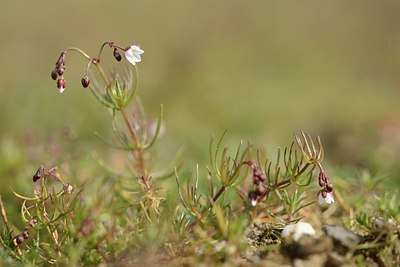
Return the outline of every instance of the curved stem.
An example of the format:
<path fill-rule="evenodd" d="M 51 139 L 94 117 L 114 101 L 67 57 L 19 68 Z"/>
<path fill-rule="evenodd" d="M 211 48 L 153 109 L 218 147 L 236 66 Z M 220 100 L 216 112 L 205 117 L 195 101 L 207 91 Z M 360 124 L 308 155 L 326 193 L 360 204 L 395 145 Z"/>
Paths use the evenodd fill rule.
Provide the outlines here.
<path fill-rule="evenodd" d="M 101 47 L 98 54 L 97 59 L 99 62 L 100 60 L 100 58 L 103 50 L 106 44 L 107 46 L 107 44 L 110 45 L 110 42 L 106 41 L 108 42 L 104 42 Z"/>
<path fill-rule="evenodd" d="M 75 51 L 79 53 L 87 59 L 90 60 L 92 60 L 92 58 L 82 50 L 78 48 L 74 47 L 71 47 L 67 49 L 66 48 L 65 53 L 69 51 Z"/>

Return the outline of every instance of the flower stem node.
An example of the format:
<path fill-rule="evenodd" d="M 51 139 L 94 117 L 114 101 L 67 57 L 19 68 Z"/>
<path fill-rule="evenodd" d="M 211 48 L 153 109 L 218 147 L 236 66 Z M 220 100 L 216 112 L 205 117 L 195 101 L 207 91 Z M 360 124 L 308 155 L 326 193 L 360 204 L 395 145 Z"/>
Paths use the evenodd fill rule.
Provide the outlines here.
<path fill-rule="evenodd" d="M 126 48 L 125 51 L 125 57 L 127 61 L 134 65 L 138 62 L 141 62 L 141 56 L 139 56 L 145 52 L 137 45 L 133 45 L 131 46 Z"/>
<path fill-rule="evenodd" d="M 304 235 L 308 235 L 313 236 L 315 235 L 315 231 L 311 224 L 304 222 L 299 222 L 295 224 L 286 225 L 283 229 L 282 234 L 282 238 L 284 239 L 288 239 L 292 238 L 296 242 L 300 240 L 300 238 Z"/>

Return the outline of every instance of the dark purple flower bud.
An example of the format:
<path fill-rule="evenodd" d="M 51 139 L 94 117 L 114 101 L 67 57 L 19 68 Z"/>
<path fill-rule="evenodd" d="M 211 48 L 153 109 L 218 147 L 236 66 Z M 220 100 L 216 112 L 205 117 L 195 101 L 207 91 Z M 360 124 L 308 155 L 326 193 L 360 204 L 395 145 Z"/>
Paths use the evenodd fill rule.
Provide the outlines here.
<path fill-rule="evenodd" d="M 253 182 L 256 186 L 257 185 L 260 183 L 260 180 L 258 176 L 254 176 L 253 174 L 252 180 L 253 178 Z"/>
<path fill-rule="evenodd" d="M 51 73 L 51 78 L 54 80 L 56 80 L 58 76 L 57 69 L 54 69 Z"/>
<path fill-rule="evenodd" d="M 41 165 L 36 172 L 33 177 L 33 182 L 35 182 L 40 179 L 44 170 L 44 169 L 43 165 Z"/>
<path fill-rule="evenodd" d="M 326 186 L 325 185 L 325 183 L 321 177 L 318 178 L 319 182 L 318 180 L 319 184 L 319 186 L 322 187 Z"/>
<path fill-rule="evenodd" d="M 29 229 L 25 228 L 22 235 L 23 235 L 23 238 L 26 239 L 29 237 Z"/>
<path fill-rule="evenodd" d="M 88 76 L 86 76 L 82 78 L 81 83 L 84 88 L 87 88 L 89 86 L 90 82 L 90 80 Z"/>
<path fill-rule="evenodd" d="M 63 66 L 62 66 L 57 69 L 57 73 L 60 77 L 61 76 L 63 75 L 65 71 L 65 67 Z"/>
<path fill-rule="evenodd" d="M 258 198 L 262 198 L 264 195 L 266 191 L 266 188 L 263 186 L 261 186 L 257 188 L 256 193 L 258 197 Z"/>
<path fill-rule="evenodd" d="M 263 173 L 258 177 L 261 182 L 265 182 L 266 180 L 266 175 Z"/>
<path fill-rule="evenodd" d="M 16 239 L 17 244 L 22 244 L 24 241 L 24 237 L 20 235 L 20 237 L 19 235 Z"/>
<path fill-rule="evenodd" d="M 321 194 L 323 198 L 326 198 L 327 196 L 327 192 L 325 190 L 321 190 Z"/>
<path fill-rule="evenodd" d="M 254 191 L 250 191 L 248 194 L 248 196 L 252 206 L 256 206 L 256 205 L 258 201 L 258 194 Z"/>
<path fill-rule="evenodd" d="M 36 218 L 32 218 L 29 222 L 29 227 L 34 227 L 37 223 L 37 219 Z"/>
<path fill-rule="evenodd" d="M 326 187 L 327 192 L 332 192 L 333 190 L 333 185 L 332 184 L 328 184 Z"/>
<path fill-rule="evenodd" d="M 57 82 L 57 87 L 60 93 L 61 93 L 65 90 L 66 82 L 64 79 L 58 79 Z"/>
<path fill-rule="evenodd" d="M 328 183 L 329 183 L 330 180 L 328 176 L 326 175 L 324 175 L 325 179 L 325 182 Z"/>
<path fill-rule="evenodd" d="M 121 61 L 122 57 L 120 53 L 118 52 L 117 48 L 114 48 L 113 54 L 114 56 L 117 61 Z"/>

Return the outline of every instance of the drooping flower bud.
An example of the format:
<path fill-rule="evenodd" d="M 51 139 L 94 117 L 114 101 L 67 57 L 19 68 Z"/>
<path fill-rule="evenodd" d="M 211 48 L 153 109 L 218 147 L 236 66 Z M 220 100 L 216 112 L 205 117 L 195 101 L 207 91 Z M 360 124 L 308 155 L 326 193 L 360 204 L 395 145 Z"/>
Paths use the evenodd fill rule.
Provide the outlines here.
<path fill-rule="evenodd" d="M 256 191 L 258 197 L 261 198 L 263 197 L 266 191 L 266 188 L 265 187 L 261 185 L 261 186 L 258 187 Z"/>
<path fill-rule="evenodd" d="M 258 201 L 258 195 L 255 191 L 251 191 L 248 193 L 248 197 L 250 201 L 252 206 L 256 206 Z"/>
<path fill-rule="evenodd" d="M 118 52 L 117 48 L 114 48 L 113 54 L 114 56 L 117 61 L 121 61 L 122 57 L 120 53 Z"/>
<path fill-rule="evenodd" d="M 82 78 L 81 83 L 84 88 L 87 88 L 89 86 L 90 82 L 90 80 L 88 76 L 86 76 Z"/>
<path fill-rule="evenodd" d="M 63 65 L 57 69 L 57 73 L 60 77 L 61 76 L 64 74 L 65 70 L 65 66 Z"/>
<path fill-rule="evenodd" d="M 51 78 L 54 80 L 56 80 L 58 76 L 57 69 L 54 69 L 51 73 Z"/>
<path fill-rule="evenodd" d="M 25 228 L 22 235 L 23 235 L 23 238 L 26 239 L 29 237 L 29 229 L 27 228 Z"/>
<path fill-rule="evenodd" d="M 66 83 L 67 82 L 63 79 L 58 79 L 57 82 L 57 87 L 60 93 L 63 93 L 65 89 Z"/>
<path fill-rule="evenodd" d="M 35 182 L 40 179 L 44 170 L 44 169 L 43 165 L 41 165 L 36 172 L 33 177 L 33 182 Z"/>
<path fill-rule="evenodd" d="M 325 182 L 323 181 L 322 177 L 319 177 L 318 179 L 319 185 L 320 187 L 324 187 L 325 186 Z"/>
<path fill-rule="evenodd" d="M 16 239 L 16 243 L 18 244 L 22 244 L 24 241 L 24 237 L 20 235 L 20 237 L 19 235 Z"/>
<path fill-rule="evenodd" d="M 333 186 L 331 183 L 327 185 L 326 188 L 327 192 L 332 192 L 333 190 Z"/>

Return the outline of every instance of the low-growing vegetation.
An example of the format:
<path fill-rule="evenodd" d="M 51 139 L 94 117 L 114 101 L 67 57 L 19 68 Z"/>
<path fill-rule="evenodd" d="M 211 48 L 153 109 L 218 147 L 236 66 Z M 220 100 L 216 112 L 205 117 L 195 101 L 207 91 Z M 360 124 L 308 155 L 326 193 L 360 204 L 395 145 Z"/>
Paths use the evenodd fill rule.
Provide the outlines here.
<path fill-rule="evenodd" d="M 120 266 L 144 265 L 196 266 L 200 264 L 232 266 L 273 266 L 309 264 L 313 266 L 339 266 L 344 265 L 395 266 L 400 264 L 400 197 L 398 191 L 386 191 L 379 177 L 366 173 L 355 175 L 346 172 L 347 177 L 335 173 L 334 168 L 327 172 L 323 165 L 324 156 L 323 139 L 300 130 L 290 145 L 270 156 L 251 142 L 238 140 L 237 148 L 224 146 L 227 132 L 211 138 L 209 146 L 209 164 L 205 166 L 193 165 L 193 171 L 189 172 L 180 150 L 168 152 L 170 162 L 159 162 L 156 144 L 164 129 L 162 104 L 156 120 L 147 115 L 138 95 L 138 65 L 144 52 L 141 47 L 134 45 L 128 47 L 120 46 L 113 42 L 104 42 L 95 58 L 78 48 L 71 47 L 61 53 L 51 74 L 58 90 L 65 93 L 71 89 L 67 82 L 67 56 L 75 51 L 87 60 L 81 83 L 109 111 L 114 138 L 110 141 L 98 136 L 107 145 L 125 154 L 122 158 L 127 164 L 119 164 L 118 170 L 99 156 L 94 157 L 103 174 L 83 181 L 78 177 L 68 181 L 56 166 L 49 166 L 45 163 L 32 171 L 31 191 L 19 192 L 11 188 L 16 202 L 20 203 L 20 217 L 9 217 L 7 205 L 14 200 L 0 198 L 1 223 L 0 246 L 0 265 L 97 265 L 102 263 Z M 116 61 L 114 71 L 108 74 L 101 56 L 109 49 Z M 75 168 L 74 162 L 70 162 L 70 168 Z"/>

